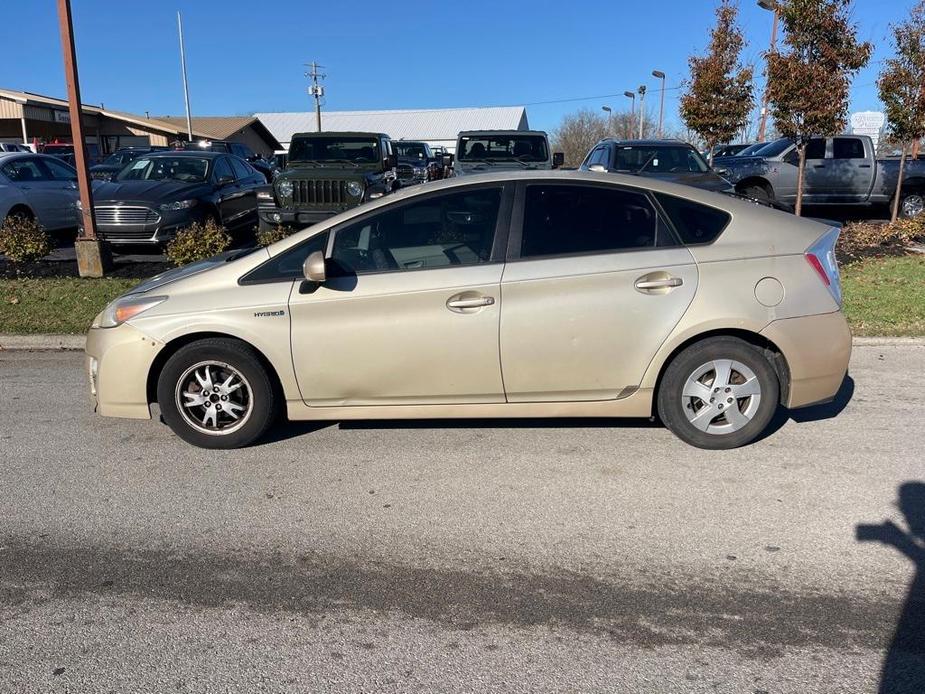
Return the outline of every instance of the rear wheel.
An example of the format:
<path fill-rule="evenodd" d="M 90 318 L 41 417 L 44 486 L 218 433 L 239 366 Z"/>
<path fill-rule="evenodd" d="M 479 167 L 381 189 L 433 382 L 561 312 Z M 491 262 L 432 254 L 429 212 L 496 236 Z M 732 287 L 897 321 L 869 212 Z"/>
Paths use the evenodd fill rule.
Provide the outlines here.
<path fill-rule="evenodd" d="M 11 209 L 8 213 L 6 219 L 13 220 L 30 221 L 35 219 L 34 213 L 28 208 L 23 206 L 18 206 Z"/>
<path fill-rule="evenodd" d="M 761 350 L 737 338 L 717 337 L 693 344 L 674 358 L 665 371 L 657 396 L 658 414 L 667 427 L 684 441 L 699 448 L 714 449 L 730 449 L 750 443 L 766 429 L 778 407 L 780 386 L 776 372 L 766 356 Z"/>
<path fill-rule="evenodd" d="M 906 218 L 910 218 L 918 216 L 925 213 L 925 191 L 914 190 L 916 191 L 906 191 L 901 194 L 899 208 L 899 216 Z"/>
<path fill-rule="evenodd" d="M 279 405 L 272 381 L 256 352 L 246 344 L 231 339 L 215 338 L 198 341 L 185 346 L 168 359 L 158 379 L 158 401 L 164 420 L 180 438 L 198 447 L 227 449 L 247 446 L 261 437 L 275 420 Z"/>

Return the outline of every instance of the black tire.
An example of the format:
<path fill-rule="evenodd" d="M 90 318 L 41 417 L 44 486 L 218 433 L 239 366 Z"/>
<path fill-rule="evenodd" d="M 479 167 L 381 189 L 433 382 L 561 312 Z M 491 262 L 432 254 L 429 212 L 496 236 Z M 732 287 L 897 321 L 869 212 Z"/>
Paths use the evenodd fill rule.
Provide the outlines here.
<path fill-rule="evenodd" d="M 164 421 L 180 438 L 198 447 L 214 449 L 231 449 L 247 446 L 259 439 L 276 420 L 280 405 L 280 398 L 267 371 L 254 349 L 244 343 L 230 338 L 210 338 L 197 341 L 183 347 L 168 359 L 159 376 L 157 387 L 158 401 Z M 225 365 L 228 369 L 224 371 L 212 371 L 221 367 L 210 367 L 208 379 L 217 376 L 213 385 L 218 386 L 223 377 L 233 370 L 243 377 L 243 384 L 234 394 L 210 396 L 214 402 L 204 407 L 226 408 L 224 414 L 216 412 L 215 428 L 202 423 L 199 429 L 190 422 L 194 418 L 198 419 L 199 408 L 182 413 L 177 401 L 181 396 L 181 389 L 196 376 L 188 371 L 199 364 L 196 370 L 202 375 L 205 362 Z M 229 404 L 240 406 L 241 401 L 248 406 L 242 411 L 243 423 L 232 422 L 228 412 Z M 221 433 L 219 424 L 222 419 L 228 421 L 226 433 Z M 212 434 L 201 429 L 213 429 Z"/>
<path fill-rule="evenodd" d="M 657 409 L 659 417 L 668 429 L 688 444 L 705 449 L 730 449 L 745 445 L 755 440 L 767 427 L 779 406 L 780 384 L 776 373 L 764 351 L 742 340 L 732 337 L 716 337 L 705 339 L 686 348 L 673 359 L 663 374 L 657 395 Z M 741 364 L 753 373 L 760 387 L 759 396 L 756 403 L 751 396 L 735 399 L 724 389 L 717 393 L 712 388 L 712 381 L 705 388 L 709 395 L 718 399 L 715 403 L 684 397 L 684 388 L 690 377 L 714 360 L 732 360 Z M 749 419 L 741 428 L 723 433 L 722 429 L 734 425 L 719 408 L 735 407 Z M 716 431 L 710 432 L 702 430 L 690 422 L 688 413 L 694 415 L 702 411 L 705 416 L 701 420 Z M 734 371 L 733 378 L 744 378 Z M 711 371 L 704 376 L 709 381 Z M 715 412 L 715 416 L 710 416 L 711 409 Z"/>
<path fill-rule="evenodd" d="M 758 185 L 751 185 L 743 187 L 740 194 L 763 203 L 769 203 L 772 199 L 770 194 L 765 187 Z"/>

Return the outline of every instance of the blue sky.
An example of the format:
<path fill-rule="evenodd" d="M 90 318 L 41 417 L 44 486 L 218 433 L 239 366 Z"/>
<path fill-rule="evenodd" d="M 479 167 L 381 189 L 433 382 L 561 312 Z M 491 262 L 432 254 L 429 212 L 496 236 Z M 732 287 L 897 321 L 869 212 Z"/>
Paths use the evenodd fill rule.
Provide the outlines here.
<path fill-rule="evenodd" d="M 183 11 L 193 115 L 218 115 L 310 109 L 303 64 L 314 59 L 326 66 L 327 109 L 425 108 L 527 104 L 531 126 L 552 130 L 566 112 L 609 104 L 617 111 L 629 102 L 624 96 L 546 103 L 542 102 L 617 94 L 646 82 L 650 88 L 650 105 L 655 108 L 657 81 L 649 75 L 653 68 L 667 72 L 666 121 L 677 123 L 678 84 L 688 75 L 687 58 L 707 45 L 715 4 L 710 0 L 589 1 L 468 1 L 463 3 L 411 0 L 389 3 L 352 0 L 331 3 L 236 0 L 176 0 L 172 3 L 101 0 L 72 0 L 84 102 L 153 115 L 183 113 L 175 9 Z M 14 0 L 5 7 L 0 39 L 6 58 L 0 62 L 0 86 L 59 96 L 65 93 L 54 0 Z M 913 0 L 855 0 L 854 13 L 862 37 L 876 47 L 872 62 L 854 81 L 852 111 L 878 108 L 875 84 L 880 61 L 890 54 L 889 23 L 899 21 Z M 770 35 L 771 14 L 757 7 L 754 0 L 741 0 L 741 20 L 748 38 L 745 59 L 759 66 Z"/>

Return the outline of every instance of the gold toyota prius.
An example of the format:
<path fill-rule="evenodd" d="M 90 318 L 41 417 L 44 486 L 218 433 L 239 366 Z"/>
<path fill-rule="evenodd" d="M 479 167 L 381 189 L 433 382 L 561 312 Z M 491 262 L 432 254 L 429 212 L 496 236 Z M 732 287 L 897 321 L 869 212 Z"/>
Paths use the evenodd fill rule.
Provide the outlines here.
<path fill-rule="evenodd" d="M 88 334 L 86 363 L 95 410 L 105 416 L 149 418 L 156 402 L 164 421 L 185 441 L 207 448 L 235 448 L 256 442 L 283 414 L 292 420 L 502 417 L 657 417 L 683 441 L 702 448 L 723 449 L 745 445 L 761 435 L 779 406 L 797 408 L 833 399 L 846 374 L 852 338 L 841 310 L 841 289 L 834 248 L 840 230 L 729 196 L 651 179 L 598 173 L 534 171 L 479 175 L 414 187 L 353 209 L 264 248 L 229 253 L 159 275 L 114 301 L 95 320 Z"/>

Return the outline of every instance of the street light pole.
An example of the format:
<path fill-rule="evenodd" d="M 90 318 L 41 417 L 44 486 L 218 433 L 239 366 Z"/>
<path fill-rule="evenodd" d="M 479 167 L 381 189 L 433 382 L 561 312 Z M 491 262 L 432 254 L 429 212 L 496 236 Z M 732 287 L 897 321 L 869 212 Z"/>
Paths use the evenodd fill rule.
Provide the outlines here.
<path fill-rule="evenodd" d="M 623 95 L 631 99 L 630 127 L 630 132 L 629 139 L 632 139 L 633 134 L 635 131 L 635 93 L 631 91 L 625 91 Z"/>
<path fill-rule="evenodd" d="M 639 120 L 639 140 L 643 139 L 644 134 L 645 114 L 644 100 L 647 89 L 646 85 L 640 85 L 638 89 L 638 93 L 640 97 L 640 108 L 638 122 Z"/>
<path fill-rule="evenodd" d="M 181 14 L 178 10 L 177 15 L 181 66 L 187 126 L 189 142 L 193 142 L 193 132 L 191 122 L 191 114 L 185 53 L 185 45 L 184 41 Z"/>
<path fill-rule="evenodd" d="M 610 106 L 602 106 L 602 110 L 608 114 L 608 134 L 612 136 L 613 135 L 612 118 L 612 110 Z"/>
<path fill-rule="evenodd" d="M 779 14 L 777 5 L 774 0 L 758 0 L 757 5 L 763 9 L 768 10 L 773 12 L 773 19 L 769 52 L 774 52 L 776 48 L 776 42 L 779 19 Z M 766 130 L 769 100 L 769 96 L 767 84 L 765 84 L 757 138 L 758 142 L 764 142 L 766 137 Z"/>
<path fill-rule="evenodd" d="M 57 5 L 69 106 L 69 117 L 74 150 L 82 220 L 81 233 L 74 243 L 80 277 L 102 277 L 106 269 L 110 266 L 111 258 L 106 247 L 97 237 L 85 143 L 82 120 L 82 111 L 70 0 L 58 0 Z"/>
<path fill-rule="evenodd" d="M 666 76 L 664 72 L 657 70 L 653 70 L 651 74 L 655 77 L 661 80 L 661 88 L 658 125 L 657 137 L 661 140 L 663 133 L 663 121 L 664 107 Z"/>

